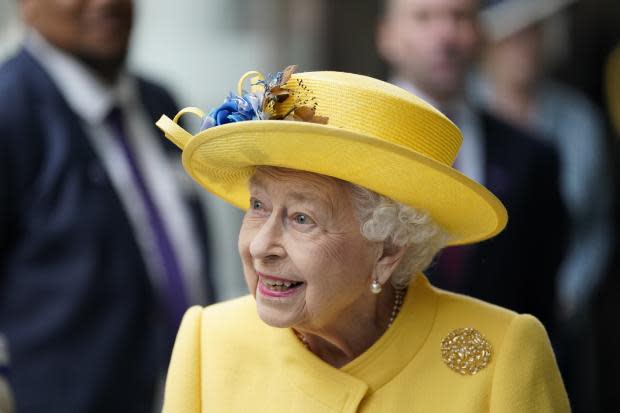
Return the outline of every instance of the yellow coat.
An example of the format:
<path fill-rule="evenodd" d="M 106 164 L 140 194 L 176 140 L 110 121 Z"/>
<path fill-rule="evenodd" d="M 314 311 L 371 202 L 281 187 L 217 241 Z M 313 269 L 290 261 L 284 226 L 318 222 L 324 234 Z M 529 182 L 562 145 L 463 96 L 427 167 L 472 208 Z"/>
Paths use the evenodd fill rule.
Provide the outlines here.
<path fill-rule="evenodd" d="M 185 315 L 174 348 L 166 385 L 164 413 L 220 412 L 296 412 L 300 413 L 321 412 L 404 412 L 445 413 L 483 412 L 504 413 L 569 412 L 569 404 L 550 344 L 543 326 L 532 316 L 522 315 L 467 297 L 445 292 L 432 287 L 421 274 L 413 279 L 400 313 L 391 328 L 367 351 L 341 369 L 333 368 L 315 356 L 302 345 L 291 330 L 269 327 L 258 318 L 253 297 L 249 296 L 205 308 L 193 307 Z M 462 375 L 448 367 L 442 356 L 442 340 L 454 330 L 466 327 L 475 328 L 492 347 L 490 362 L 475 375 Z"/>

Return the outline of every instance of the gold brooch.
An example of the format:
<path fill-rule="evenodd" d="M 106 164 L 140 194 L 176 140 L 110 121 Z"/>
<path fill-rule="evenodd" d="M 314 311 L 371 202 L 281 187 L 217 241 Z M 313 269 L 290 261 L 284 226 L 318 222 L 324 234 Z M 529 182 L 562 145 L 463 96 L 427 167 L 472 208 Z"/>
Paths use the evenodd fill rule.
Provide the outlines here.
<path fill-rule="evenodd" d="M 454 371 L 463 375 L 474 375 L 487 366 L 491 360 L 492 352 L 491 344 L 483 337 L 481 333 L 472 328 L 460 328 L 453 331 L 442 340 L 441 347 L 442 358 L 446 365 Z"/>

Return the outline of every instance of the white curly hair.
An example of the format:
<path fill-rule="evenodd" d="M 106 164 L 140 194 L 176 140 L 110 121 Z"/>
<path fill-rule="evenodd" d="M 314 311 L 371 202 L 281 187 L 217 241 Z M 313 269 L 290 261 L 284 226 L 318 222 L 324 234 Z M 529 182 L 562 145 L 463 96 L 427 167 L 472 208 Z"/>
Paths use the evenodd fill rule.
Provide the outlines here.
<path fill-rule="evenodd" d="M 358 185 L 347 183 L 351 191 L 353 202 L 360 225 L 362 235 L 370 241 L 382 243 L 384 249 L 406 246 L 406 250 L 400 263 L 391 276 L 391 284 L 398 289 L 405 288 L 411 280 L 412 276 L 428 268 L 436 254 L 446 245 L 450 237 L 447 232 L 433 220 L 429 213 L 400 203 Z"/>

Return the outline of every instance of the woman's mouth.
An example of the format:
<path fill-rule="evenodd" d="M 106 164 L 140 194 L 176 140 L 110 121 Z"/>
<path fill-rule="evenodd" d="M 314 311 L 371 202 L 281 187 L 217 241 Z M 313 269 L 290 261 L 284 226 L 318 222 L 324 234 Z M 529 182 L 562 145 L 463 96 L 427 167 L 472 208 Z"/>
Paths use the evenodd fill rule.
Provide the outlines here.
<path fill-rule="evenodd" d="M 263 279 L 262 281 L 265 286 L 269 289 L 273 291 L 286 291 L 292 288 L 295 288 L 303 284 L 302 282 L 284 281 L 277 281 L 270 279 Z"/>
<path fill-rule="evenodd" d="M 305 282 L 290 280 L 272 276 L 269 276 L 259 273 L 259 281 L 258 290 L 264 295 L 276 297 L 282 297 L 294 294 Z"/>

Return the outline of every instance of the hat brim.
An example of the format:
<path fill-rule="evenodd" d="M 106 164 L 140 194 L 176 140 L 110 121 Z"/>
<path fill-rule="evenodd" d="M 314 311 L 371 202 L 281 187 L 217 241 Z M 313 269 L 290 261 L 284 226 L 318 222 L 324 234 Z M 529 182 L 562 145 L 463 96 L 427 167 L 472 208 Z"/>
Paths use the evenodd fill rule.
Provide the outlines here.
<path fill-rule="evenodd" d="M 190 139 L 183 151 L 183 164 L 188 173 L 199 183 L 215 195 L 244 210 L 249 206 L 248 180 L 252 175 L 257 165 L 284 167 L 330 176 L 354 183 L 405 204 L 428 211 L 436 222 L 452 235 L 450 245 L 466 244 L 490 238 L 500 232 L 507 224 L 507 212 L 501 202 L 487 189 L 453 169 L 407 148 L 332 126 L 278 120 L 274 121 L 248 121 L 218 126 L 202 132 Z"/>
<path fill-rule="evenodd" d="M 494 42 L 499 42 L 521 31 L 550 17 L 559 12 L 577 0 L 508 0 L 484 9 L 480 12 L 481 21 L 488 39 Z"/>

